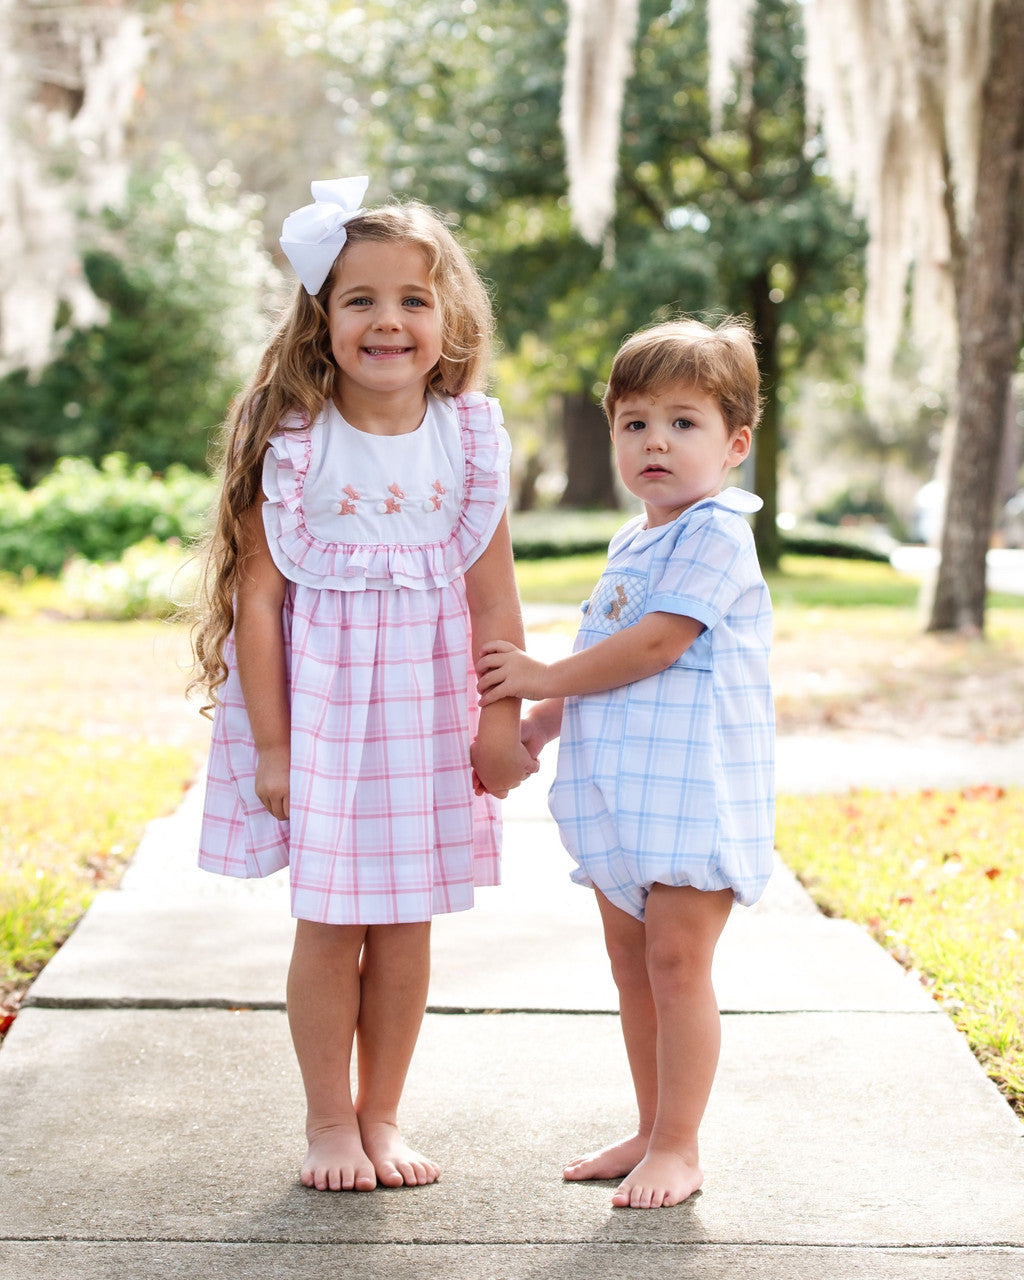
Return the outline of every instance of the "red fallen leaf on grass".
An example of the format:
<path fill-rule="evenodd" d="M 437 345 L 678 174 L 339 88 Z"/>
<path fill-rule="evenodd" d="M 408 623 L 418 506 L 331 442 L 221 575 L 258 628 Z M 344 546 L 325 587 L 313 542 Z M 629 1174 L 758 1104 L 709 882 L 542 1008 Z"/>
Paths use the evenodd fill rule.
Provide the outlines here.
<path fill-rule="evenodd" d="M 993 880 L 1003 873 L 1001 868 L 993 866 L 985 870 L 984 874 L 989 880 Z"/>
<path fill-rule="evenodd" d="M 0 1016 L 0 1038 L 6 1035 L 16 1018 L 16 1013 L 10 1013 Z"/>
<path fill-rule="evenodd" d="M 961 797 L 968 800 L 1000 800 L 1005 798 L 1006 792 L 1005 787 L 989 784 L 978 784 L 961 789 Z"/>

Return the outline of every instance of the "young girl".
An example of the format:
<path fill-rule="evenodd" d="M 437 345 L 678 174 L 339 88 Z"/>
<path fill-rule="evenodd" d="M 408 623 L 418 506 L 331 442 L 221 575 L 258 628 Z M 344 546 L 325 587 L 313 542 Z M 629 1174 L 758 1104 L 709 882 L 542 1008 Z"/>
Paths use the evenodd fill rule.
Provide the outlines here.
<path fill-rule="evenodd" d="M 472 906 L 474 886 L 498 883 L 500 835 L 496 801 L 537 767 L 519 740 L 518 704 L 509 698 L 477 712 L 469 634 L 523 641 L 505 511 L 510 447 L 497 403 L 479 393 L 489 353 L 491 314 L 486 291 L 459 246 L 435 215 L 416 203 L 362 210 L 366 178 L 312 183 L 314 202 L 286 219 L 281 244 L 303 283 L 231 415 L 218 519 L 209 554 L 207 610 L 195 634 L 198 678 L 216 704 L 199 865 L 232 877 L 265 876 L 288 865 L 296 933 L 287 987 L 288 1018 L 306 1092 L 308 1149 L 300 1180 L 322 1191 L 427 1184 L 439 1177 L 438 1165 L 405 1145 L 396 1126 L 397 1108 L 426 1004 L 431 916 Z M 350 1072 L 353 1041 L 357 1048 L 358 1092 L 352 1098 Z"/>
<path fill-rule="evenodd" d="M 522 738 L 533 755 L 561 731 L 557 775 L 548 800 L 568 850 L 578 865 L 572 879 L 595 887 L 620 1004 L 621 1022 L 639 1110 L 637 1133 L 568 1164 L 566 1180 L 623 1178 L 612 1204 L 643 1209 L 677 1204 L 702 1185 L 697 1134 L 717 1066 L 721 1026 L 710 974 L 714 950 L 734 900 L 753 904 L 766 886 L 773 860 L 773 715 L 767 668 L 772 612 L 745 515 L 762 505 L 755 495 L 722 485 L 729 471 L 746 457 L 759 414 L 757 362 L 749 330 L 732 320 L 714 330 L 693 321 L 656 326 L 629 339 L 616 357 L 604 401 L 619 475 L 645 509 L 611 540 L 607 567 L 588 603 L 573 655 L 545 667 L 504 639 L 483 645 L 479 685 L 485 709 L 510 696 L 539 700 L 526 716 Z"/>

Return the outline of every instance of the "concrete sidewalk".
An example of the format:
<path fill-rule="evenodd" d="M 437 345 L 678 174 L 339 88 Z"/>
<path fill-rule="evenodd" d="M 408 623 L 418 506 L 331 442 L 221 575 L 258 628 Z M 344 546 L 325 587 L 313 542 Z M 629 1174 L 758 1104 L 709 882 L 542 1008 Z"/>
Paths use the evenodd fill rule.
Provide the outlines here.
<path fill-rule="evenodd" d="M 284 1015 L 284 980 L 292 929 L 283 877 L 255 883 L 223 881 L 193 867 L 201 796 L 195 788 L 175 816 L 152 823 L 120 890 L 102 895 L 33 988 L 0 1056 L 0 1280 L 169 1280 L 184 1276 L 287 1280 L 332 1272 L 359 1277 L 519 1280 L 528 1277 L 831 1280 L 866 1277 L 1024 1280 L 1024 1129 L 984 1075 L 949 1021 L 909 977 L 852 923 L 824 919 L 783 867 L 757 909 L 735 911 L 721 943 L 716 983 L 725 1018 L 722 1062 L 703 1130 L 704 1191 L 681 1207 L 647 1212 L 611 1209 L 612 1184 L 564 1184 L 559 1173 L 565 1159 L 628 1130 L 633 1120 L 630 1084 L 592 895 L 568 883 L 568 862 L 543 804 L 549 766 L 506 803 L 505 885 L 481 893 L 474 911 L 437 919 L 430 1005 L 402 1109 L 406 1136 L 444 1165 L 436 1186 L 355 1196 L 312 1193 L 298 1185 L 304 1105 Z M 862 758 L 848 741 L 781 742 L 780 790 L 869 781 L 855 767 L 885 768 L 877 746 Z M 958 746 L 947 767 L 971 782 L 999 764 Z"/>

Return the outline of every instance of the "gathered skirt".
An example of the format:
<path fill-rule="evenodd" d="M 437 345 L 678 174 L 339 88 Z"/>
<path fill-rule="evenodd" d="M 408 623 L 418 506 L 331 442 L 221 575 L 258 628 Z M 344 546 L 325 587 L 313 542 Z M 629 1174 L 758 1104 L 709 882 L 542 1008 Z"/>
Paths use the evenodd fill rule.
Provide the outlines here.
<path fill-rule="evenodd" d="M 460 580 L 438 588 L 341 591 L 289 583 L 283 617 L 291 722 L 290 819 L 281 823 L 266 811 L 254 792 L 256 757 L 230 636 L 225 648 L 229 673 L 214 720 L 199 862 L 208 871 L 238 877 L 265 876 L 288 866 L 294 917 L 334 924 L 411 923 L 473 906 L 474 888 L 500 882 L 500 815 L 495 799 L 473 795 L 469 747 L 479 722 L 464 585 Z"/>

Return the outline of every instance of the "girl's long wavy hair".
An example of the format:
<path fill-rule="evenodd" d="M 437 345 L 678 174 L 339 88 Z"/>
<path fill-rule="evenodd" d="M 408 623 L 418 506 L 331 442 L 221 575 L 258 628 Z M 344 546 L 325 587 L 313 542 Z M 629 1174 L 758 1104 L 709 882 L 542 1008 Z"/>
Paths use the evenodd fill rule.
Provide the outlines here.
<path fill-rule="evenodd" d="M 200 551 L 203 565 L 192 633 L 194 669 L 187 691 L 202 690 L 208 699 L 201 711 L 209 716 L 218 701 L 218 691 L 228 675 L 223 648 L 234 623 L 234 603 L 241 565 L 241 519 L 260 500 L 263 460 L 271 436 L 281 429 L 300 430 L 313 421 L 334 392 L 336 366 L 331 349 L 328 308 L 338 264 L 345 252 L 344 247 L 315 298 L 299 287 L 270 340 L 253 378 L 234 401 L 222 431 L 219 453 L 223 479 L 209 533 Z M 435 212 L 418 202 L 390 204 L 364 213 L 348 223 L 346 245 L 364 242 L 404 242 L 421 248 L 427 260 L 429 280 L 436 297 L 441 329 L 441 356 L 428 376 L 428 390 L 438 396 L 452 396 L 484 387 L 492 342 L 493 318 L 489 294 L 460 245 Z"/>

